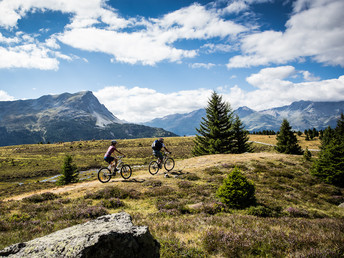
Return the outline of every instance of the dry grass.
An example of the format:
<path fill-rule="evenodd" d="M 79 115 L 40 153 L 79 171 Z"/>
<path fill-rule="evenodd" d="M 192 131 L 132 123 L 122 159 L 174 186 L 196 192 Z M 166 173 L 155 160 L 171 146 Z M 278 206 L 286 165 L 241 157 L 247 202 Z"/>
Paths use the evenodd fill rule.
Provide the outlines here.
<path fill-rule="evenodd" d="M 221 154 L 196 157 L 190 157 L 191 138 L 172 138 L 167 142 L 177 157 L 176 168 L 166 178 L 163 170 L 153 177 L 147 171 L 147 161 L 152 159 L 148 151 L 142 150 L 136 154 L 135 150 L 139 145 L 143 149 L 152 139 L 127 140 L 120 142 L 124 152 L 130 153 L 128 164 L 135 161 L 145 167 L 135 167 L 131 178 L 127 180 L 117 177 L 104 184 L 100 183 L 96 178 L 96 169 L 91 180 L 60 187 L 50 185 L 51 188 L 25 192 L 19 195 L 8 195 L 6 202 L 0 202 L 0 249 L 12 243 L 28 240 L 77 223 L 81 223 L 101 214 L 125 211 L 132 215 L 134 224 L 139 225 L 148 225 L 151 232 L 161 244 L 161 257 L 245 257 L 249 256 L 286 257 L 339 257 L 344 255 L 344 209 L 339 208 L 338 204 L 344 201 L 343 189 L 322 183 L 310 175 L 311 162 L 305 161 L 302 156 L 280 154 L 273 151 L 228 155 Z M 236 165 L 256 186 L 257 205 L 243 210 L 233 210 L 220 204 L 216 196 L 216 191 L 225 177 Z M 26 197 L 36 194 L 41 195 L 45 192 L 56 195 L 55 199 L 32 204 L 38 197 L 31 197 L 31 203 Z M 251 140 L 273 144 L 272 136 L 253 136 Z M 103 206 L 108 200 L 118 200 L 119 206 L 107 208 Z M 112 190 L 118 194 L 109 197 Z M 177 156 L 179 149 L 183 156 Z"/>

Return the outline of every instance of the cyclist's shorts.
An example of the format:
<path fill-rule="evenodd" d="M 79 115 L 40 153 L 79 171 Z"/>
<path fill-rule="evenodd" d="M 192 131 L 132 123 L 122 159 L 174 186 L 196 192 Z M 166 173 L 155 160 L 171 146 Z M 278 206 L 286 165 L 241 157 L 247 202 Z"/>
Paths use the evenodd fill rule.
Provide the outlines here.
<path fill-rule="evenodd" d="M 111 157 L 104 157 L 104 160 L 110 164 L 115 158 L 110 156 Z"/>
<path fill-rule="evenodd" d="M 155 150 L 153 150 L 153 154 L 156 158 L 157 157 L 162 160 L 163 159 L 163 155 L 162 155 L 161 151 Z"/>

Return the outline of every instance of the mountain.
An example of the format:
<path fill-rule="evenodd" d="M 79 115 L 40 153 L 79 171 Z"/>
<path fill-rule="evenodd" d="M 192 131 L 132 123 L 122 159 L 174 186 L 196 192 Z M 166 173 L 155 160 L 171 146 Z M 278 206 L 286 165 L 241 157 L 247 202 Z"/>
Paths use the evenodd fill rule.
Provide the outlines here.
<path fill-rule="evenodd" d="M 163 128 L 168 131 L 174 132 L 176 134 L 181 136 L 186 135 L 192 135 L 196 134 L 196 129 L 194 128 L 199 127 L 200 119 L 206 115 L 206 113 L 205 109 L 200 109 L 186 114 L 175 114 L 166 116 L 162 118 L 157 118 L 152 120 L 152 121 L 144 123 L 145 126 L 159 127 Z"/>
<path fill-rule="evenodd" d="M 295 131 L 315 128 L 319 130 L 324 129 L 329 126 L 334 128 L 341 113 L 344 113 L 344 101 L 336 102 L 323 102 L 299 101 L 285 106 L 259 111 L 255 111 L 247 107 L 241 107 L 233 112 L 239 117 L 245 126 L 245 129 L 251 132 L 256 131 L 271 130 L 278 131 L 284 118 L 288 120 L 290 124 Z M 195 128 L 199 128 L 200 121 L 206 114 L 205 109 L 200 109 L 190 113 L 170 115 L 162 118 L 158 118 L 143 124 L 153 126 L 158 126 L 175 133 L 179 135 L 195 135 L 196 131 Z"/>
<path fill-rule="evenodd" d="M 0 102 L 0 146 L 44 142 L 53 142 L 83 140 L 99 139 L 126 138 L 159 137 L 157 136 L 174 136 L 175 134 L 166 131 L 160 128 L 154 128 L 142 125 L 125 123 L 116 117 L 101 104 L 91 91 L 85 91 L 73 94 L 67 93 L 56 95 L 49 95 L 43 96 L 37 99 Z"/>

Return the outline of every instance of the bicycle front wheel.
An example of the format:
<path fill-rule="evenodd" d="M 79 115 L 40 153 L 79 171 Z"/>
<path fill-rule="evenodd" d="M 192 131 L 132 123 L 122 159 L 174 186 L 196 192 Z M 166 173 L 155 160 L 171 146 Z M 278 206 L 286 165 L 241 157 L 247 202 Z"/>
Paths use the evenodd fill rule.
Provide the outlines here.
<path fill-rule="evenodd" d="M 123 165 L 120 172 L 122 177 L 125 179 L 129 179 L 130 178 L 132 174 L 132 170 L 130 166 L 131 165 Z"/>
<path fill-rule="evenodd" d="M 109 182 L 111 178 L 111 172 L 108 168 L 105 167 L 101 168 L 98 172 L 98 180 L 103 183 Z"/>
<path fill-rule="evenodd" d="M 169 157 L 170 158 L 167 158 L 164 164 L 165 169 L 169 172 L 170 171 L 174 168 L 175 164 L 175 163 L 174 159 Z"/>
<path fill-rule="evenodd" d="M 149 165 L 149 173 L 153 175 L 157 174 L 159 170 L 159 166 L 157 162 L 155 161 L 151 161 Z"/>

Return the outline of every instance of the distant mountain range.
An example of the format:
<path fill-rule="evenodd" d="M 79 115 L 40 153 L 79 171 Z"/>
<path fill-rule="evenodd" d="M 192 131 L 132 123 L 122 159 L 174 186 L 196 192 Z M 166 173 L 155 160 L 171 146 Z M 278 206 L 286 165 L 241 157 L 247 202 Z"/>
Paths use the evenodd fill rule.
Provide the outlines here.
<path fill-rule="evenodd" d="M 324 129 L 330 126 L 334 128 L 341 113 L 344 113 L 344 101 L 336 102 L 324 102 L 298 101 L 286 106 L 259 111 L 255 111 L 247 107 L 241 107 L 233 111 L 238 116 L 245 126 L 245 129 L 251 132 L 267 130 L 279 131 L 282 122 L 284 118 L 288 120 L 293 130 L 302 132 L 306 129 L 311 129 L 315 128 L 319 130 Z M 195 135 L 200 123 L 203 117 L 205 117 L 206 113 L 205 109 L 200 109 L 190 113 L 169 115 L 162 118 L 157 118 L 151 121 L 144 123 L 144 125 L 156 127 L 161 127 L 167 130 L 175 133 L 179 135 Z"/>
<path fill-rule="evenodd" d="M 85 91 L 74 94 L 66 93 L 59 95 L 51 95 L 43 96 L 37 99 L 30 100 L 4 101 L 0 102 L 0 146 L 22 144 L 73 141 L 80 140 L 107 139 L 142 138 L 146 137 L 175 136 L 175 134 L 164 130 L 160 128 L 154 128 L 143 125 L 125 123 L 116 117 L 101 104 L 91 91 Z"/>

